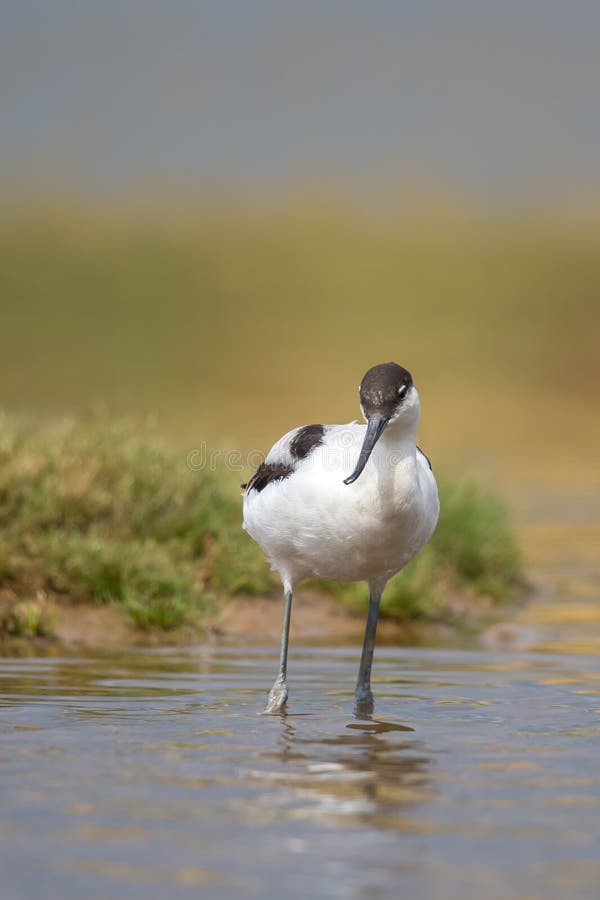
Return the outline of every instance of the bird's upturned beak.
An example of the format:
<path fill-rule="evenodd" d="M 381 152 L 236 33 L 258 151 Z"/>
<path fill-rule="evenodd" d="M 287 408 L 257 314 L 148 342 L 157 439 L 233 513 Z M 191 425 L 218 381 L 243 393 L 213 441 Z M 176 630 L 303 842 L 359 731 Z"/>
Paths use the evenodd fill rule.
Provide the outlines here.
<path fill-rule="evenodd" d="M 380 438 L 389 420 L 379 413 L 374 413 L 368 419 L 367 428 L 365 436 L 355 469 L 350 476 L 344 479 L 344 484 L 349 485 L 356 481 L 362 472 L 378 439 Z"/>

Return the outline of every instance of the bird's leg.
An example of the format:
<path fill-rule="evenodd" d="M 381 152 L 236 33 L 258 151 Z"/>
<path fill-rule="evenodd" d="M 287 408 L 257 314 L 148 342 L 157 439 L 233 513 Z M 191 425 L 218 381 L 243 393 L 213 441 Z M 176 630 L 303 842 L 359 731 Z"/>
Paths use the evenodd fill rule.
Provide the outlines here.
<path fill-rule="evenodd" d="M 279 672 L 274 684 L 269 694 L 267 703 L 264 713 L 279 713 L 285 706 L 288 698 L 287 679 L 287 662 L 290 624 L 292 601 L 292 588 L 286 586 L 284 592 L 284 610 L 282 627 Z"/>
<path fill-rule="evenodd" d="M 366 622 L 364 639 L 355 694 L 356 704 L 356 712 L 360 714 L 372 714 L 374 703 L 370 684 L 372 663 L 381 595 L 383 590 L 379 587 L 370 586 L 370 594 L 369 607 Z"/>

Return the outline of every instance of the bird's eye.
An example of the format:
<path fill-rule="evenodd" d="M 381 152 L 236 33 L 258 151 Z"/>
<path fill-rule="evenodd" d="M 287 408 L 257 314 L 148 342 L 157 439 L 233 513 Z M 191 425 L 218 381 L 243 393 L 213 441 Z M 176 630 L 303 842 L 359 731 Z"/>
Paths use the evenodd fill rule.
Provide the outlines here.
<path fill-rule="evenodd" d="M 406 396 L 408 388 L 407 385 L 402 385 L 399 389 L 398 393 L 400 398 L 402 399 Z"/>

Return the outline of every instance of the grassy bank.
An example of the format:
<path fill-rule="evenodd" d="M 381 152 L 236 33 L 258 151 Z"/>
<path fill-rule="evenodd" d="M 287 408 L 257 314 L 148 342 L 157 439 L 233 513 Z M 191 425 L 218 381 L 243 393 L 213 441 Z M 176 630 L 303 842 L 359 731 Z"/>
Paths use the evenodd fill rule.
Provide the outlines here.
<path fill-rule="evenodd" d="M 240 473 L 191 469 L 183 453 L 173 453 L 126 423 L 101 420 L 63 423 L 44 429 L 4 415 L 0 420 L 0 635 L 30 638 L 52 636 L 57 612 L 68 607 L 74 616 L 91 606 L 116 608 L 140 630 L 202 629 L 210 624 L 220 603 L 236 596 L 279 595 L 279 584 L 256 545 L 241 529 Z M 384 602 L 384 615 L 397 618 L 458 622 L 469 617 L 470 610 L 511 601 L 519 582 L 519 560 L 512 531 L 502 504 L 475 484 L 441 482 L 442 515 L 437 533 L 425 551 L 389 585 Z M 314 584 L 311 589 L 331 593 L 345 610 L 362 614 L 366 604 L 365 586 Z"/>

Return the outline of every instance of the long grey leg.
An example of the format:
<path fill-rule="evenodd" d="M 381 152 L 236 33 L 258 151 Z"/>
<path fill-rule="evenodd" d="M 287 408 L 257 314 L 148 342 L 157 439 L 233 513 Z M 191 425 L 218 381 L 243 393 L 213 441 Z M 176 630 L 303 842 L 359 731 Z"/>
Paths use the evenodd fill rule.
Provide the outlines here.
<path fill-rule="evenodd" d="M 287 676 L 287 662 L 291 614 L 292 600 L 292 588 L 286 586 L 284 593 L 284 609 L 281 638 L 280 659 L 279 672 L 274 684 L 269 694 L 267 703 L 264 713 L 278 713 L 283 709 L 288 699 Z"/>
<path fill-rule="evenodd" d="M 373 709 L 373 697 L 370 680 L 378 617 L 381 597 L 383 591 L 382 587 L 371 585 L 369 607 L 366 622 L 364 639 L 355 694 L 357 713 L 371 713 Z"/>

